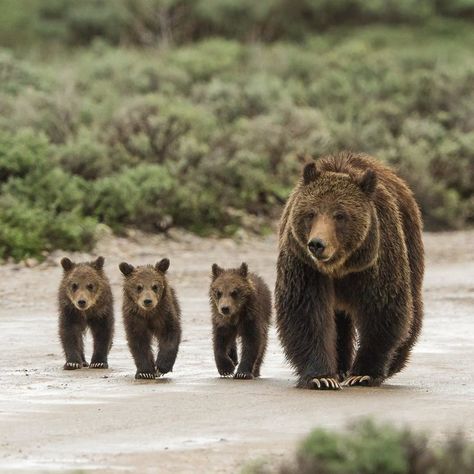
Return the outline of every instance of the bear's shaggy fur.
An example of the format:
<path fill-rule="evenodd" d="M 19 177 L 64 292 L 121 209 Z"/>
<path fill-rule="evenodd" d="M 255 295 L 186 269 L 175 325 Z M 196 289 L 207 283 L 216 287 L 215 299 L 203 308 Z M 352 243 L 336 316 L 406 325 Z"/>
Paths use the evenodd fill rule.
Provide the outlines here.
<path fill-rule="evenodd" d="M 104 258 L 99 256 L 94 262 L 73 263 L 69 258 L 64 258 L 60 261 L 64 271 L 58 294 L 59 308 L 59 333 L 66 360 L 64 369 L 73 370 L 88 366 L 85 358 L 83 336 L 88 326 L 91 331 L 94 340 L 93 353 L 90 364 L 90 368 L 108 368 L 108 354 L 112 345 L 114 326 L 113 299 L 110 284 L 103 270 Z"/>
<path fill-rule="evenodd" d="M 239 268 L 224 270 L 215 263 L 212 267 L 211 283 L 209 295 L 212 315 L 213 341 L 215 360 L 218 371 L 221 376 L 233 375 L 236 366 L 239 365 L 233 378 L 242 379 L 252 379 L 260 376 L 260 369 L 266 349 L 272 308 L 271 293 L 265 282 L 258 275 L 248 272 L 247 263 L 242 263 Z M 241 338 L 241 361 L 238 365 L 237 336 Z"/>
<path fill-rule="evenodd" d="M 422 240 L 422 223 L 419 209 L 409 188 L 394 172 L 375 159 L 364 155 L 345 153 L 308 163 L 299 182 L 290 196 L 281 219 L 280 227 L 276 290 L 275 294 L 278 332 L 287 357 L 299 375 L 298 387 L 339 389 L 338 379 L 344 378 L 342 385 L 376 385 L 403 369 L 421 328 L 423 315 L 422 284 L 424 269 L 424 256 Z M 357 328 L 358 350 L 353 359 L 355 334 Z"/>
<path fill-rule="evenodd" d="M 136 379 L 153 379 L 172 371 L 177 355 L 181 339 L 180 309 L 174 289 L 169 285 L 166 274 L 170 264 L 169 260 L 164 258 L 154 266 L 150 265 L 135 267 L 125 262 L 120 263 L 119 267 L 124 276 L 123 297 L 123 316 L 128 344 L 136 365 Z M 151 347 L 152 340 L 155 336 L 158 343 L 158 353 L 155 361 Z"/>

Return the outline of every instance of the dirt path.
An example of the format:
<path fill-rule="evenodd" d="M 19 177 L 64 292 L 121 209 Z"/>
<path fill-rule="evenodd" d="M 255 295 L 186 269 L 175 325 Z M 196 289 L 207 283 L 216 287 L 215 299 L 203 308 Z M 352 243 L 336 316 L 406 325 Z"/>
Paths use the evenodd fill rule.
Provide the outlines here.
<path fill-rule="evenodd" d="M 277 463 L 311 427 L 322 426 L 339 429 L 362 416 L 371 415 L 377 418 L 432 429 L 439 438 L 461 427 L 474 440 L 474 314 L 474 232 L 426 235 L 427 269 L 425 284 L 426 317 L 424 331 L 408 369 L 380 389 L 347 389 L 334 393 L 302 391 L 293 388 L 294 378 L 285 363 L 273 329 L 261 380 L 238 381 L 217 379 L 211 350 L 207 288 L 210 265 L 215 261 L 230 266 L 245 260 L 273 286 L 275 275 L 276 241 L 272 238 L 242 242 L 203 240 L 189 236 L 180 236 L 175 240 L 141 236 L 130 239 L 106 238 L 96 250 L 107 257 L 106 268 L 114 287 L 117 311 L 116 339 L 110 358 L 111 369 L 104 371 L 88 369 L 72 372 L 62 372 L 62 356 L 57 336 L 56 291 L 61 272 L 57 263 L 61 255 L 53 255 L 49 261 L 35 268 L 13 265 L 0 266 L 0 344 L 0 471 L 32 471 L 161 472 L 236 473 L 245 462 L 263 457 Z M 170 276 L 177 289 L 183 309 L 184 338 L 173 376 L 156 382 L 137 382 L 133 380 L 134 366 L 126 347 L 120 314 L 120 276 L 116 265 L 125 258 L 134 263 L 152 262 L 163 256 L 171 257 Z M 89 338 L 86 355 L 90 356 Z"/>

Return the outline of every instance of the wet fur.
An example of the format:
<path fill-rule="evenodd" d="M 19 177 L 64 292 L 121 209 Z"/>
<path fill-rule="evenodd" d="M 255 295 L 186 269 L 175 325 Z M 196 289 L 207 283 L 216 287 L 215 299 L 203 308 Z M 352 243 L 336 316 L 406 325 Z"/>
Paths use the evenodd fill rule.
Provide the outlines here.
<path fill-rule="evenodd" d="M 237 370 L 233 378 L 244 379 L 249 379 L 260 376 L 260 370 L 266 350 L 272 307 L 270 290 L 262 278 L 253 273 L 248 273 L 246 264 L 242 264 L 241 268 L 225 270 L 214 264 L 211 277 L 210 296 L 210 303 L 212 316 L 213 344 L 216 367 L 221 376 L 233 375 L 237 366 Z M 233 288 L 239 288 L 239 294 L 236 299 L 234 311 L 230 316 L 223 316 L 219 311 L 219 300 L 216 296 L 216 291 L 229 292 Z M 237 338 L 241 341 L 241 359 L 239 364 L 237 346 Z"/>
<path fill-rule="evenodd" d="M 180 307 L 174 289 L 170 286 L 165 274 L 168 267 L 162 270 L 158 264 L 168 259 L 164 259 L 155 266 L 148 265 L 135 268 L 128 264 L 122 263 L 119 267 L 124 274 L 123 299 L 123 318 L 128 344 L 136 365 L 136 373 L 135 378 L 153 378 L 157 375 L 165 374 L 173 370 L 181 339 Z M 137 302 L 137 298 L 134 292 L 137 285 L 145 285 L 150 278 L 156 280 L 161 286 L 156 306 L 149 310 L 143 309 Z M 158 343 L 158 350 L 156 360 L 151 348 L 154 338 Z"/>
<path fill-rule="evenodd" d="M 289 198 L 281 219 L 275 297 L 278 333 L 286 355 L 299 377 L 298 387 L 311 387 L 313 378 L 334 377 L 343 374 L 369 376 L 363 383 L 376 385 L 403 369 L 420 332 L 423 318 L 422 285 L 424 269 L 424 256 L 422 240 L 422 223 L 419 209 L 409 188 L 394 172 L 375 159 L 367 156 L 345 153 L 321 159 L 305 168 L 302 178 Z M 311 195 L 325 189 L 330 193 L 337 182 L 337 193 L 345 199 L 352 210 L 360 205 L 362 222 L 346 240 L 354 246 L 340 262 L 325 268 L 308 255 L 304 232 L 295 227 L 302 195 Z M 370 195 L 369 207 L 364 207 L 358 191 Z M 358 335 L 359 345 L 353 361 L 355 345 L 355 329 Z"/>
<path fill-rule="evenodd" d="M 112 345 L 114 330 L 113 298 L 109 282 L 103 270 L 103 260 L 100 256 L 95 262 L 74 263 L 65 258 L 61 261 L 64 271 L 58 294 L 59 316 L 59 334 L 66 360 L 64 369 L 75 369 L 88 366 L 84 351 L 84 335 L 87 328 L 91 330 L 93 338 L 93 353 L 90 364 L 92 368 L 108 368 L 108 355 Z M 79 283 L 82 287 L 92 282 L 99 287 L 96 295 L 91 295 L 92 306 L 84 310 L 80 310 L 73 304 L 71 286 L 72 282 Z"/>

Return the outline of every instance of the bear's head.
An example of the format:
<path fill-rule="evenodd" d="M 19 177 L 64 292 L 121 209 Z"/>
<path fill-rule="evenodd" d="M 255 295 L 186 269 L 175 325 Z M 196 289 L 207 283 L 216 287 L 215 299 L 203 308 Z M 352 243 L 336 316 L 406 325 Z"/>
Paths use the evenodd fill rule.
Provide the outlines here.
<path fill-rule="evenodd" d="M 337 272 L 364 242 L 373 224 L 374 209 L 373 198 L 377 184 L 377 177 L 374 171 L 370 170 L 351 174 L 322 170 L 318 169 L 317 163 L 311 162 L 304 167 L 302 179 L 295 193 L 292 207 L 290 213 L 290 223 L 292 235 L 301 249 L 306 255 L 321 272 L 329 274 Z"/>
<path fill-rule="evenodd" d="M 163 296 L 167 283 L 165 275 L 169 267 L 170 263 L 169 259 L 164 258 L 153 266 L 149 265 L 135 267 L 129 263 L 123 262 L 119 265 L 120 270 L 124 276 L 124 292 L 139 308 L 146 312 L 151 311 L 156 308 Z"/>
<path fill-rule="evenodd" d="M 235 269 L 224 269 L 216 264 L 212 265 L 210 293 L 211 304 L 215 305 L 218 313 L 225 320 L 229 319 L 238 314 L 247 301 L 252 291 L 252 284 L 248 276 L 248 267 L 246 263 L 242 263 L 240 267 Z"/>
<path fill-rule="evenodd" d="M 66 295 L 76 308 L 81 311 L 85 311 L 93 307 L 99 299 L 104 289 L 104 275 L 103 273 L 104 259 L 101 255 L 95 261 L 82 263 L 75 263 L 65 257 L 60 261 L 64 271 L 63 282 L 62 284 L 65 289 Z"/>

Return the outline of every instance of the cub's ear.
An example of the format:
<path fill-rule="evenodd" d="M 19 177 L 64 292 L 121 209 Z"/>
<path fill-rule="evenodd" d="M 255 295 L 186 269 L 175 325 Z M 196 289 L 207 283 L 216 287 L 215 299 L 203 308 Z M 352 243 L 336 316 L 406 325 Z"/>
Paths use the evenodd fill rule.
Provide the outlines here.
<path fill-rule="evenodd" d="M 315 163 L 316 162 L 312 161 L 308 163 L 304 166 L 303 173 L 303 181 L 305 185 L 307 185 L 314 181 L 314 180 L 318 178 L 321 173 L 317 168 Z"/>
<path fill-rule="evenodd" d="M 73 269 L 75 265 L 69 258 L 65 257 L 63 258 L 62 258 L 60 263 L 65 272 L 68 272 Z"/>
<path fill-rule="evenodd" d="M 99 256 L 96 260 L 92 262 L 92 267 L 99 271 L 103 269 L 104 264 L 105 260 L 103 256 Z"/>
<path fill-rule="evenodd" d="M 213 280 L 214 280 L 221 275 L 224 271 L 225 270 L 215 263 L 212 266 L 212 276 Z"/>
<path fill-rule="evenodd" d="M 243 262 L 240 267 L 239 269 L 239 273 L 243 278 L 247 278 L 248 274 L 248 267 L 247 263 Z"/>
<path fill-rule="evenodd" d="M 155 269 L 158 271 L 164 274 L 165 274 L 168 269 L 170 265 L 170 261 L 168 258 L 164 258 L 157 263 L 156 262 Z"/>
<path fill-rule="evenodd" d="M 119 264 L 119 268 L 123 275 L 128 276 L 135 270 L 134 266 L 125 262 L 123 262 Z"/>
<path fill-rule="evenodd" d="M 377 183 L 377 176 L 375 172 L 371 169 L 367 169 L 364 173 L 356 178 L 357 183 L 361 189 L 367 196 L 371 197 L 375 190 Z"/>

